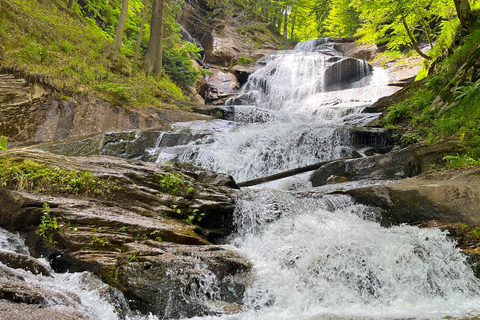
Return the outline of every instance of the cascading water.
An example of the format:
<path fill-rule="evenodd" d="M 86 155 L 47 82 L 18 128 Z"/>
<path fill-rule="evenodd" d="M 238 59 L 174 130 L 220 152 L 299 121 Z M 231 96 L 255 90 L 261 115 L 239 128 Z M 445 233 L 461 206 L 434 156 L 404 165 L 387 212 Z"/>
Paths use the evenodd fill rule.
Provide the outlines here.
<path fill-rule="evenodd" d="M 365 61 L 328 55 L 322 53 L 299 51 L 303 49 L 312 51 L 315 46 L 306 46 L 298 45 L 296 51 L 283 51 L 267 57 L 258 62 L 265 66 L 250 75 L 240 95 L 230 100 L 227 104 L 237 103 L 233 108 L 235 115 L 232 119 L 243 122 L 237 124 L 237 128 L 213 133 L 200 141 L 196 141 L 185 147 L 172 149 L 158 148 L 158 161 L 174 161 L 187 162 L 221 172 L 230 174 L 239 182 L 280 172 L 297 167 L 314 164 L 319 162 L 353 155 L 355 149 L 350 128 L 344 125 L 361 125 L 373 120 L 379 114 L 361 113 L 365 108 L 382 96 L 392 93 L 396 90 L 387 86 L 388 79 L 383 70 L 371 68 Z M 347 83 L 337 81 L 346 79 L 355 80 Z M 238 99 L 242 101 L 242 105 L 238 105 Z M 262 123 L 251 123 L 256 120 Z"/>
<path fill-rule="evenodd" d="M 121 292 L 104 284 L 99 278 L 88 272 L 59 274 L 49 270 L 48 263 L 45 259 L 35 260 L 37 265 L 43 266 L 41 270 L 48 270 L 49 274 L 35 273 L 21 269 L 15 269 L 15 264 L 12 268 L 0 262 L 0 282 L 2 287 L 2 299 L 9 297 L 9 286 L 18 287 L 18 292 L 11 292 L 19 296 L 14 301 L 27 301 L 26 305 L 9 308 L 7 300 L 0 300 L 1 310 L 0 318 L 5 320 L 22 319 L 45 319 L 52 316 L 58 319 L 127 320 L 159 320 L 155 316 L 137 316 L 130 312 L 127 301 Z M 0 227 L 0 253 L 10 252 L 28 256 L 29 251 L 21 237 L 17 234 L 13 234 Z M 34 307 L 29 308 L 29 304 Z"/>
<path fill-rule="evenodd" d="M 466 262 L 466 257 L 442 231 L 409 226 L 383 227 L 377 222 L 380 212 L 376 208 L 357 205 L 348 196 L 320 194 L 326 189 L 313 189 L 302 184 L 299 191 L 284 191 L 264 188 L 244 190 L 237 204 L 235 216 L 236 232 L 229 241 L 241 253 L 254 263 L 253 281 L 245 293 L 243 310 L 240 314 L 195 318 L 202 319 L 268 320 L 273 319 L 298 320 L 339 319 L 439 319 L 450 317 L 463 319 L 480 314 L 480 282 Z M 232 174 L 238 182 L 325 160 L 351 155 L 353 148 L 348 124 L 363 125 L 379 115 L 363 114 L 361 110 L 382 96 L 391 94 L 393 89 L 386 87 L 387 78 L 381 69 L 374 69 L 372 73 L 353 83 L 326 83 L 325 73 L 329 66 L 328 55 L 317 53 L 319 43 L 298 44 L 295 52 L 284 52 L 264 60 L 265 66 L 250 77 L 241 95 L 251 112 L 254 105 L 277 115 L 254 125 L 246 121 L 235 128 L 214 133 L 201 142 L 196 142 L 175 155 L 176 159 Z M 329 41 L 322 41 L 320 50 L 324 50 Z"/>

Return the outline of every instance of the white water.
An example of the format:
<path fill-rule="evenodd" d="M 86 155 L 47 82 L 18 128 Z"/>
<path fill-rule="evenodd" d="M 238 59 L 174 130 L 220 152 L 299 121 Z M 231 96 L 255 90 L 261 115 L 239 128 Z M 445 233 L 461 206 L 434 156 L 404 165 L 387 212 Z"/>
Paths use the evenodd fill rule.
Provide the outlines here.
<path fill-rule="evenodd" d="M 245 295 L 243 314 L 219 317 L 223 319 L 283 319 L 287 320 L 328 319 L 441 319 L 447 317 L 466 317 L 480 314 L 480 283 L 465 262 L 465 257 L 445 233 L 435 229 L 421 229 L 409 226 L 386 228 L 365 218 L 375 216 L 374 209 L 353 204 L 346 196 L 329 196 L 297 200 L 292 194 L 274 190 L 262 190 L 248 192 L 239 203 L 237 215 L 238 236 L 232 241 L 241 253 L 249 257 L 255 266 L 254 271 L 256 279 Z M 216 317 L 196 318 L 199 319 L 216 319 Z"/>
<path fill-rule="evenodd" d="M 297 189 L 291 186 L 297 182 L 302 193 L 259 188 L 244 191 L 237 204 L 235 220 L 237 231 L 231 242 L 239 252 L 249 258 L 254 264 L 254 280 L 245 295 L 243 313 L 213 317 L 200 317 L 194 319 L 278 320 L 369 319 L 423 319 L 466 318 L 480 315 L 480 283 L 466 262 L 466 257 L 444 233 L 436 229 L 421 229 L 411 226 L 381 227 L 378 223 L 379 209 L 357 205 L 347 196 L 318 194 L 319 190 L 336 190 L 339 186 L 310 189 L 303 178 L 286 178 L 285 180 L 267 185 L 283 189 Z M 375 69 L 373 74 L 351 84 L 338 85 L 333 91 L 325 91 L 321 77 L 326 58 L 319 54 L 299 52 L 270 57 L 266 67 L 252 75 L 245 89 L 245 93 L 255 97 L 256 105 L 279 113 L 282 119 L 264 124 L 248 124 L 226 132 L 218 132 L 208 138 L 208 145 L 197 145 L 182 156 L 181 160 L 231 174 L 239 181 L 346 155 L 351 151 L 349 136 L 342 124 L 364 124 L 379 115 L 361 114 L 363 107 L 396 90 L 386 87 L 387 77 L 381 69 Z M 314 50 L 314 44 L 299 45 L 297 50 Z"/>
<path fill-rule="evenodd" d="M 99 278 L 88 272 L 67 273 L 59 274 L 52 271 L 52 276 L 35 275 L 28 271 L 20 269 L 12 269 L 0 263 L 0 267 L 10 270 L 5 273 L 0 269 L 0 280 L 10 281 L 17 280 L 20 285 L 36 288 L 42 292 L 48 292 L 47 303 L 40 308 L 51 309 L 59 313 L 64 312 L 69 319 L 71 313 L 79 313 L 88 319 L 97 320 L 118 320 L 123 319 L 117 311 L 117 308 L 122 307 L 128 310 L 127 302 L 120 291 L 112 288 L 109 289 Z M 18 234 L 14 234 L 0 228 L 0 249 L 23 254 L 30 254 L 23 240 Z M 158 318 L 151 316 L 137 316 L 132 313 L 130 316 L 126 316 L 125 320 L 158 320 Z M 47 259 L 39 259 L 39 262 L 48 265 Z M 115 300 L 123 305 L 122 306 L 111 303 Z M 0 319 L 3 319 L 1 313 Z"/>

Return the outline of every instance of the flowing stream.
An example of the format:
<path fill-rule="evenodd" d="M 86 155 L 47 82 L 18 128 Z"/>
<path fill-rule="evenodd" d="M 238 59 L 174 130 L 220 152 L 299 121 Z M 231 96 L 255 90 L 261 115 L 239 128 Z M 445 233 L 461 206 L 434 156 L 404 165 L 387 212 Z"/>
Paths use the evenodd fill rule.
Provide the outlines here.
<path fill-rule="evenodd" d="M 480 314 L 480 283 L 466 262 L 466 257 L 444 233 L 436 229 L 421 229 L 410 226 L 381 227 L 377 221 L 378 209 L 355 204 L 348 196 L 325 195 L 308 184 L 308 173 L 298 177 L 245 190 L 237 205 L 235 220 L 237 232 L 229 241 L 231 246 L 249 258 L 254 263 L 254 278 L 245 295 L 243 313 L 196 319 L 283 319 L 287 320 L 344 319 L 419 319 L 466 318 Z M 353 155 L 356 147 L 352 140 L 351 125 L 361 126 L 377 118 L 378 114 L 361 113 L 381 96 L 393 93 L 383 69 L 372 69 L 363 61 L 356 61 L 355 81 L 339 82 L 327 77 L 329 68 L 342 59 L 327 41 L 298 44 L 295 51 L 282 52 L 259 61 L 265 66 L 250 76 L 240 96 L 229 101 L 234 107 L 237 125 L 218 125 L 225 128 L 174 152 L 159 150 L 159 161 L 166 159 L 190 162 L 215 170 L 231 174 L 239 182 L 322 161 Z M 350 72 L 343 69 L 335 72 Z"/>

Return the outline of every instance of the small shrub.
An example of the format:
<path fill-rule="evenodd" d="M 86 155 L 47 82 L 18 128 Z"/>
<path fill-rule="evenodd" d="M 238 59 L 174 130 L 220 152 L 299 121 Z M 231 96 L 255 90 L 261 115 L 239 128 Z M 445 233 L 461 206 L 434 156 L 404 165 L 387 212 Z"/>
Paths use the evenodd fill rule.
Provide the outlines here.
<path fill-rule="evenodd" d="M 0 136 L 0 150 L 6 150 L 8 146 L 8 138 L 4 136 Z"/>
<path fill-rule="evenodd" d="M 41 236 L 42 240 L 46 241 L 48 243 L 53 244 L 57 244 L 57 242 L 53 240 L 55 233 L 63 228 L 57 220 L 58 219 L 51 214 L 50 208 L 48 203 L 44 203 L 43 205 L 44 211 L 43 209 L 43 214 L 41 222 L 36 231 L 37 234 Z"/>
<path fill-rule="evenodd" d="M 173 195 L 178 195 L 181 190 L 185 187 L 184 179 L 179 175 L 174 173 L 165 173 L 157 176 L 161 188 L 163 192 Z"/>
<path fill-rule="evenodd" d="M 205 215 L 205 213 L 199 213 L 201 212 L 197 209 L 194 209 L 185 221 L 190 224 L 192 224 L 200 222 Z"/>
<path fill-rule="evenodd" d="M 251 58 L 248 58 L 242 55 L 242 56 L 239 57 L 237 61 L 237 64 L 245 65 L 246 64 L 250 64 L 255 60 Z"/>

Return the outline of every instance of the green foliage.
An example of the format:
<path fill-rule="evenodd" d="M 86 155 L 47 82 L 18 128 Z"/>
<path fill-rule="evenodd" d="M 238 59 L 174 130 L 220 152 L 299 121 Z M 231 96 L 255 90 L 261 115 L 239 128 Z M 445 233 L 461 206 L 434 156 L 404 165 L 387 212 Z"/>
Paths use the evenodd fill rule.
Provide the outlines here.
<path fill-rule="evenodd" d="M 137 253 L 132 253 L 129 257 L 127 261 L 128 263 L 133 262 L 138 262 L 138 258 L 136 254 Z"/>
<path fill-rule="evenodd" d="M 67 95 L 78 93 L 94 95 L 119 105 L 132 107 L 152 105 L 162 107 L 175 101 L 185 99 L 180 89 L 167 77 L 156 79 L 145 77 L 143 70 L 133 63 L 133 56 L 138 35 L 143 5 L 142 0 L 130 0 L 122 50 L 121 54 L 113 54 L 105 48 L 113 42 L 121 5 L 121 1 L 85 0 L 83 8 L 75 1 L 74 14 L 68 13 L 64 8 L 66 1 L 40 0 L 25 1 L 20 0 L 3 1 L 0 7 L 0 46 L 2 50 L 0 61 L 3 68 L 23 72 L 33 81 L 40 81 Z M 167 2 L 166 9 L 165 44 L 171 46 L 179 43 L 178 25 L 174 20 L 179 7 L 177 2 Z M 147 43 L 150 29 L 146 23 L 142 45 Z"/>
<path fill-rule="evenodd" d="M 197 209 L 194 209 L 189 216 L 185 220 L 187 223 L 191 224 L 195 224 L 201 221 L 202 219 L 205 215 L 205 213 L 199 213 L 201 212 Z"/>
<path fill-rule="evenodd" d="M 446 164 L 446 168 L 453 169 L 463 167 L 475 167 L 480 165 L 479 161 L 465 155 L 461 156 L 457 155 L 458 156 L 446 156 L 442 159 Z"/>
<path fill-rule="evenodd" d="M 108 197 L 112 196 L 114 191 L 119 189 L 117 182 L 106 179 L 102 179 L 92 176 L 90 171 L 66 170 L 54 165 L 48 165 L 29 159 L 23 159 L 4 157 L 0 159 L 0 184 L 6 187 L 36 192 L 68 193 L 69 194 Z"/>
<path fill-rule="evenodd" d="M 123 226 L 119 228 L 119 231 L 122 232 L 127 233 L 128 232 L 128 228 L 125 226 Z"/>
<path fill-rule="evenodd" d="M 326 34 L 327 36 L 340 37 L 344 37 L 353 36 L 355 32 L 359 26 L 359 21 L 358 14 L 355 9 L 351 5 L 352 0 L 331 0 L 331 8 L 329 12 L 328 16 L 325 22 Z"/>
<path fill-rule="evenodd" d="M 8 146 L 8 137 L 4 136 L 0 136 L 0 150 L 6 150 Z"/>
<path fill-rule="evenodd" d="M 150 235 L 150 236 L 154 236 L 155 240 L 155 241 L 160 242 L 162 242 L 163 241 L 161 237 L 159 236 L 155 236 L 161 232 L 159 230 L 155 230 L 151 232 Z"/>
<path fill-rule="evenodd" d="M 254 59 L 245 57 L 246 56 L 240 56 L 237 61 L 237 64 L 245 65 L 246 64 L 250 64 L 254 62 Z"/>
<path fill-rule="evenodd" d="M 157 176 L 158 180 L 161 188 L 163 192 L 173 195 L 178 195 L 185 187 L 185 183 L 183 177 L 178 174 L 174 173 L 166 173 L 158 175 Z"/>
<path fill-rule="evenodd" d="M 185 181 L 185 179 L 180 173 L 172 172 L 168 172 L 166 173 L 156 174 L 156 177 L 162 191 L 169 194 L 174 195 L 192 195 L 195 191 L 194 187 Z"/>
<path fill-rule="evenodd" d="M 469 81 L 465 82 L 463 86 L 459 86 L 455 92 L 454 95 L 456 101 L 462 100 L 462 99 L 471 97 L 472 96 L 477 92 L 480 90 L 480 80 L 476 81 L 478 82 L 473 83 Z"/>
<path fill-rule="evenodd" d="M 199 53 L 201 49 L 194 44 L 186 42 L 182 45 L 175 48 L 168 48 L 163 51 L 163 59 L 164 71 L 174 83 L 184 90 L 188 90 L 188 88 L 194 84 L 201 72 L 194 68 L 191 59 L 199 59 Z"/>
<path fill-rule="evenodd" d="M 57 232 L 63 228 L 57 220 L 57 218 L 52 215 L 50 208 L 48 203 L 43 203 L 43 214 L 40 225 L 37 228 L 36 232 L 42 239 L 44 241 L 51 244 L 57 244 L 57 242 L 53 239 L 56 232 Z"/>
<path fill-rule="evenodd" d="M 426 89 L 422 89 L 415 92 L 412 97 L 402 102 L 396 104 L 388 108 L 388 111 L 385 117 L 385 122 L 392 124 L 396 124 L 403 121 L 409 120 L 416 123 L 422 123 L 426 121 L 431 115 L 430 109 L 430 105 L 433 100 L 435 96 L 431 90 Z"/>
<path fill-rule="evenodd" d="M 94 235 L 93 234 L 91 241 L 92 248 L 93 247 L 97 247 L 101 246 L 102 247 L 108 244 L 110 244 L 109 243 L 108 239 L 104 237 L 102 238 L 98 237 Z"/>

